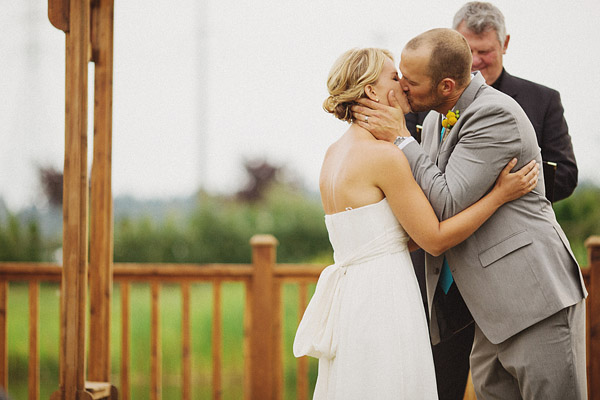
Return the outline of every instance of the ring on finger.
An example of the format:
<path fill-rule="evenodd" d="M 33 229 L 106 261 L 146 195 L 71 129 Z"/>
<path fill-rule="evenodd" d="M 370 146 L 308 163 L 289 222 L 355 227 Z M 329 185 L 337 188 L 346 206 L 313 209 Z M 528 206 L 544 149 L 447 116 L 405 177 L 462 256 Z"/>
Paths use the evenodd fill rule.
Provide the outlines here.
<path fill-rule="evenodd" d="M 368 123 L 368 118 L 370 117 L 366 116 L 365 117 L 365 123 Z"/>

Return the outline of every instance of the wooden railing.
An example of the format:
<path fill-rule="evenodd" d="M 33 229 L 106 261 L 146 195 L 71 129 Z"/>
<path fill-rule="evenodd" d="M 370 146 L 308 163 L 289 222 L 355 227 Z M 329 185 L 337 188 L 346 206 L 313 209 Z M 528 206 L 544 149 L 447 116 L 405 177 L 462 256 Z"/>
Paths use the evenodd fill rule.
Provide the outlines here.
<path fill-rule="evenodd" d="M 312 264 L 275 264 L 277 240 L 269 235 L 259 235 L 251 238 L 253 264 L 190 264 L 114 263 L 113 281 L 120 286 L 121 316 L 121 339 L 119 399 L 130 399 L 130 302 L 130 287 L 132 283 L 149 283 L 151 292 L 150 363 L 150 399 L 162 399 L 162 352 L 160 330 L 160 296 L 162 283 L 179 284 L 182 298 L 181 318 L 182 370 L 182 399 L 191 399 L 192 374 L 191 361 L 190 286 L 197 282 L 210 282 L 213 288 L 212 357 L 212 399 L 220 399 L 222 394 L 221 371 L 222 367 L 221 288 L 223 282 L 243 282 L 246 295 L 244 307 L 244 399 L 283 399 L 282 327 L 281 286 L 283 282 L 298 282 L 300 286 L 300 300 L 299 309 L 303 312 L 308 300 L 308 285 L 315 282 L 324 266 Z M 8 282 L 24 281 L 29 282 L 30 325 L 29 330 L 29 399 L 39 399 L 39 354 L 38 350 L 39 334 L 37 305 L 39 301 L 39 282 L 61 282 L 61 265 L 46 263 L 1 262 L 0 267 L 0 366 L 0 387 L 8 387 L 7 320 Z M 298 359 L 297 398 L 308 398 L 309 388 L 307 359 Z"/>
<path fill-rule="evenodd" d="M 292 350 L 282 348 L 283 334 L 281 288 L 283 283 L 297 283 L 299 287 L 299 315 L 301 316 L 307 303 L 309 284 L 315 282 L 324 266 L 311 264 L 277 264 L 275 259 L 277 240 L 268 234 L 252 237 L 252 264 L 156 264 L 116 263 L 113 270 L 115 283 L 120 284 L 122 314 L 119 398 L 130 399 L 130 338 L 130 284 L 140 282 L 149 283 L 151 288 L 151 352 L 150 399 L 162 399 L 162 352 L 160 332 L 160 296 L 162 283 L 175 283 L 180 285 L 182 298 L 182 399 L 191 399 L 191 361 L 190 284 L 197 282 L 211 282 L 213 287 L 212 360 L 212 399 L 220 399 L 222 394 L 221 371 L 222 366 L 221 287 L 223 282 L 237 281 L 245 284 L 244 341 L 244 399 L 283 399 L 283 352 Z M 61 266 L 55 264 L 35 263 L 4 263 L 0 264 L 0 387 L 8 387 L 7 321 L 8 281 L 29 281 L 29 399 L 39 399 L 39 282 L 59 282 L 61 278 Z M 587 302 L 587 350 L 589 399 L 600 399 L 600 288 L 600 247 L 600 236 L 588 239 L 589 268 L 583 270 L 589 295 Z M 309 399 L 308 361 L 305 357 L 297 360 L 297 399 Z"/>

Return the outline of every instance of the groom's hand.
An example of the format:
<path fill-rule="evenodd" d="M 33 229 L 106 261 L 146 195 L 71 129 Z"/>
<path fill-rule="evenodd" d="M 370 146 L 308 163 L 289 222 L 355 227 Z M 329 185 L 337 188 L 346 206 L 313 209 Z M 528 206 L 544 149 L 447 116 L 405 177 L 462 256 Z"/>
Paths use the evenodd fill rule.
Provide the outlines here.
<path fill-rule="evenodd" d="M 357 100 L 361 105 L 352 106 L 353 116 L 357 124 L 366 129 L 378 139 L 393 142 L 397 136 L 403 136 L 407 137 L 411 135 L 406 126 L 404 114 L 408 111 L 403 110 L 400 103 L 396 98 L 391 90 L 388 96 L 389 106 L 364 98 Z"/>

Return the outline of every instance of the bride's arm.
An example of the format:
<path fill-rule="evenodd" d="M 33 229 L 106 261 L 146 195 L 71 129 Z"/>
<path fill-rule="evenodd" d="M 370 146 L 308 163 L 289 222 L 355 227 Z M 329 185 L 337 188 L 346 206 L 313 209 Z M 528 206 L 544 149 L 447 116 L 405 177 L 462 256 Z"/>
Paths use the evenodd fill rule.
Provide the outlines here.
<path fill-rule="evenodd" d="M 416 244 L 432 255 L 440 255 L 448 249 L 462 242 L 473 233 L 501 206 L 507 202 L 518 198 L 532 190 L 537 183 L 539 171 L 537 164 L 533 161 L 520 170 L 514 173 L 509 173 L 517 161 L 512 160 L 501 173 L 493 190 L 471 206 L 451 218 L 440 222 L 423 192 L 413 178 L 408 162 L 403 154 L 392 145 L 387 143 L 382 146 L 378 156 L 371 165 L 373 169 L 376 184 L 385 194 L 395 216 Z"/>

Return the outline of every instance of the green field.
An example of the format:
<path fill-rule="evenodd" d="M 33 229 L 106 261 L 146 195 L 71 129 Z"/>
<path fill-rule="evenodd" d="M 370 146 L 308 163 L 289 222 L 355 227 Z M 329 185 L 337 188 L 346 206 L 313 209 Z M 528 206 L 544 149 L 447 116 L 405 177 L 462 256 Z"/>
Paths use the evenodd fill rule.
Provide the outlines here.
<path fill-rule="evenodd" d="M 224 283 L 222 287 L 222 321 L 223 327 L 222 350 L 223 358 L 222 379 L 223 399 L 240 399 L 242 395 L 243 369 L 243 355 L 242 351 L 243 329 L 244 288 L 242 283 Z M 192 394 L 194 399 L 210 399 L 212 383 L 211 342 L 212 308 L 212 288 L 210 284 L 201 283 L 191 285 L 192 376 Z M 151 297 L 149 284 L 132 284 L 130 295 L 130 353 L 131 367 L 130 378 L 132 399 L 148 399 L 150 391 L 150 315 Z M 161 286 L 160 301 L 161 308 L 162 370 L 163 374 L 162 391 L 164 399 L 181 399 L 181 294 L 178 285 L 166 284 Z M 27 399 L 28 337 L 28 284 L 10 283 L 8 317 L 9 377 L 8 392 L 14 400 Z M 58 386 L 59 300 L 58 284 L 42 284 L 40 291 L 40 396 L 47 399 Z M 284 331 L 283 345 L 285 399 L 294 399 L 296 384 L 296 361 L 291 350 L 298 319 L 297 286 L 290 284 L 283 287 Z M 119 285 L 115 284 L 113 296 L 111 338 L 112 382 L 119 386 L 121 311 Z M 316 377 L 317 361 L 310 359 L 310 379 L 312 392 Z"/>

